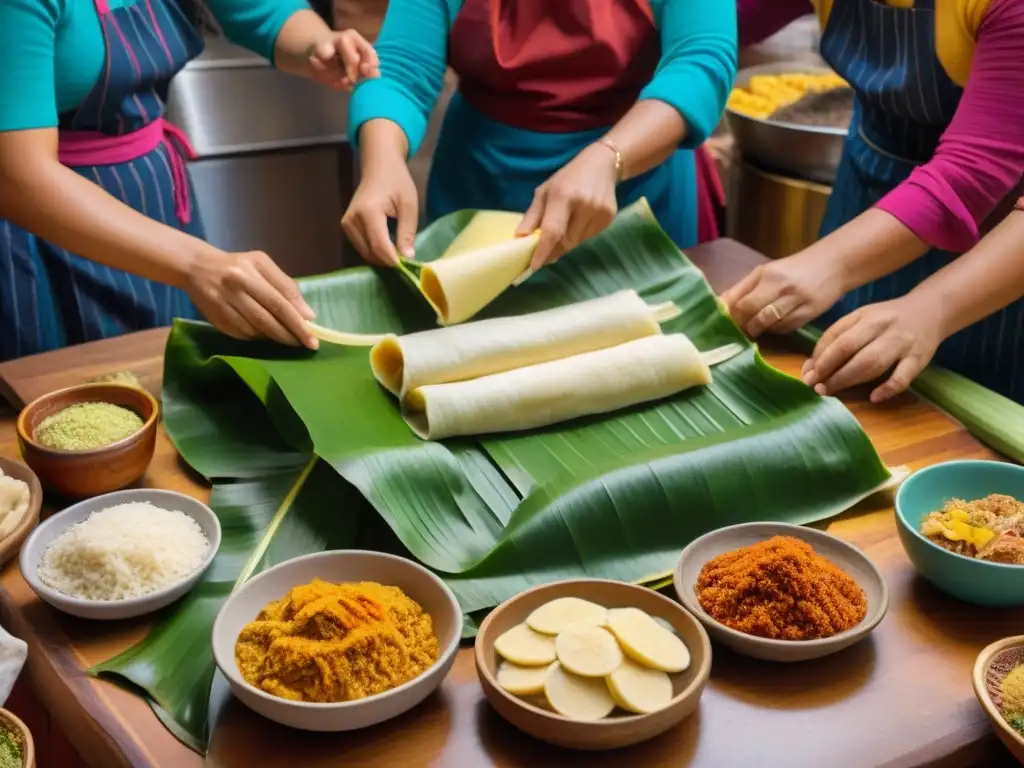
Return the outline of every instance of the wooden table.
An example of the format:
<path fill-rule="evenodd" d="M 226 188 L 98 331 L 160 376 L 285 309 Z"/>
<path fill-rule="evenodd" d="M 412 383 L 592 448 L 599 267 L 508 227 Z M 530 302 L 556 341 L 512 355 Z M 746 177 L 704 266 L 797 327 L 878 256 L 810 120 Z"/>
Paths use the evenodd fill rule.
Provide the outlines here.
<path fill-rule="evenodd" d="M 360 732 L 336 735 L 298 734 L 260 719 L 235 702 L 228 703 L 216 728 L 207 765 L 219 768 L 354 766 L 548 766 L 561 763 L 594 766 L 693 766 L 701 768 L 864 768 L 868 766 L 996 766 L 1008 763 L 971 691 L 970 674 L 976 654 L 987 642 L 1022 631 L 1024 611 L 982 610 L 947 599 L 916 577 L 898 542 L 889 498 L 875 498 L 830 523 L 830 531 L 864 548 L 887 575 L 893 596 L 889 615 L 870 639 L 837 656 L 796 666 L 776 665 L 745 659 L 716 646 L 712 677 L 697 713 L 680 727 L 647 744 L 605 755 L 580 755 L 552 749 L 514 730 L 488 709 L 479 687 L 470 650 L 463 650 L 440 692 L 400 719 Z M 113 685 L 88 679 L 83 670 L 140 640 L 148 628 L 145 622 L 87 623 L 59 615 L 37 600 L 12 563 L 0 575 L 6 627 L 30 643 L 29 670 L 40 698 L 86 760 L 96 768 L 131 766 L 191 768 L 204 763 L 163 729 L 142 699 Z M 888 464 L 918 467 L 948 459 L 994 457 L 961 427 L 911 395 L 880 408 L 856 394 L 848 402 Z M 133 369 L 149 386 L 158 387 L 163 330 L 29 358 L 0 367 L 0 374 L 16 402 L 96 374 Z M 733 283 L 762 258 L 734 242 L 722 240 L 689 253 L 719 291 Z M 206 497 L 207 490 L 186 473 L 164 435 L 144 483 Z M 0 417 L 0 455 L 17 456 L 13 422 Z M 802 357 L 778 350 L 768 358 L 785 371 L 797 372 Z"/>

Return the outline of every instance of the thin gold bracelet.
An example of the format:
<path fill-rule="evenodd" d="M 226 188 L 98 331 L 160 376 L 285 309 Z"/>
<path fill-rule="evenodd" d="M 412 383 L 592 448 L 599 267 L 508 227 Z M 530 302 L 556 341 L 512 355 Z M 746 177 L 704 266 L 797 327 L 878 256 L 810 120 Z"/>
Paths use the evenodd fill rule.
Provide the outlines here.
<path fill-rule="evenodd" d="M 615 156 L 615 178 L 616 184 L 621 183 L 625 174 L 625 168 L 622 154 L 616 143 L 611 139 L 606 136 L 599 138 L 598 142 L 611 150 Z"/>

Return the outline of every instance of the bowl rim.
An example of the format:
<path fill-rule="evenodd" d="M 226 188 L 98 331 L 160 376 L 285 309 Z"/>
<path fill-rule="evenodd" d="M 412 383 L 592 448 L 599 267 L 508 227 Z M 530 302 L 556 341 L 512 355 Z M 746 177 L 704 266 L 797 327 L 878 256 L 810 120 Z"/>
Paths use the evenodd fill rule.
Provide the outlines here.
<path fill-rule="evenodd" d="M 22 761 L 23 765 L 29 765 L 31 760 L 33 765 L 36 757 L 35 753 L 34 738 L 31 731 L 22 719 L 6 708 L 0 708 L 0 720 L 8 721 L 7 723 L 20 731 L 23 739 L 23 748 Z"/>
<path fill-rule="evenodd" d="M 485 663 L 483 646 L 478 641 L 474 642 L 474 658 L 478 673 L 484 677 L 488 686 L 499 694 L 503 699 L 555 723 L 571 723 L 575 726 L 591 728 L 609 728 L 635 723 L 662 713 L 705 686 L 709 678 L 712 665 L 712 648 L 709 636 L 699 620 L 683 605 L 645 586 L 607 579 L 585 578 L 563 580 L 535 586 L 508 599 L 493 609 L 480 625 L 477 635 L 478 640 L 497 613 L 522 597 L 556 587 L 580 584 L 613 584 L 651 593 L 672 610 L 693 623 L 699 637 L 703 660 L 693 680 L 663 708 L 649 713 L 637 714 L 633 713 L 594 721 L 583 721 L 570 718 L 541 708 L 518 696 L 513 695 L 502 688 Z M 691 663 L 694 654 L 691 649 Z"/>
<path fill-rule="evenodd" d="M 216 666 L 232 685 L 238 685 L 246 691 L 269 703 L 297 709 L 321 712 L 344 711 L 391 698 L 422 683 L 425 678 L 443 668 L 458 651 L 461 645 L 464 622 L 462 610 L 453 592 L 438 576 L 421 564 L 411 559 L 388 553 L 355 549 L 340 549 L 311 553 L 286 560 L 250 578 L 230 594 L 219 609 L 211 631 L 210 642 Z M 369 556 L 396 561 L 410 566 L 440 587 L 456 619 L 453 637 L 446 648 L 441 650 L 434 664 L 415 677 L 394 688 L 359 699 L 339 702 L 306 702 L 294 701 L 273 695 L 259 689 L 247 682 L 237 670 L 237 664 L 226 664 L 221 657 L 215 640 L 221 628 L 228 605 L 251 585 L 298 563 L 313 560 L 343 557 L 352 555 Z"/>
<path fill-rule="evenodd" d="M 830 533 L 807 526 L 771 521 L 756 521 L 728 526 L 711 531 L 693 540 L 680 554 L 673 572 L 673 584 L 680 600 L 694 615 L 699 621 L 705 621 L 728 638 L 772 649 L 814 648 L 820 649 L 843 644 L 849 639 L 868 635 L 878 626 L 887 614 L 890 602 L 890 592 L 888 584 L 882 571 L 866 553 L 855 545 Z M 766 537 L 791 534 L 797 532 L 838 544 L 852 556 L 862 562 L 880 586 L 880 604 L 873 614 L 869 611 L 856 626 L 828 637 L 805 640 L 786 640 L 761 637 L 741 632 L 725 625 L 706 612 L 696 599 L 690 600 L 688 586 L 682 584 L 682 568 L 684 563 L 693 558 L 693 552 L 699 542 L 728 532 L 755 527 L 775 527 L 778 532 Z"/>
<path fill-rule="evenodd" d="M 30 497 L 29 506 L 24 517 L 6 538 L 0 539 L 0 561 L 6 562 L 9 555 L 18 550 L 27 539 L 35 527 L 39 525 L 43 500 L 43 492 L 41 482 L 34 470 L 22 461 L 4 456 L 0 456 L 0 473 L 10 476 L 4 469 L 12 465 L 19 465 L 27 474 Z"/>
<path fill-rule="evenodd" d="M 906 520 L 901 510 L 901 498 L 905 487 L 917 482 L 916 478 L 925 477 L 938 471 L 939 472 L 953 465 L 974 466 L 997 466 L 1011 472 L 1024 473 L 1024 467 L 1011 462 L 976 459 L 963 459 L 942 462 L 930 465 L 914 472 L 899 486 L 894 499 L 894 514 L 898 528 L 905 530 L 934 550 L 963 561 L 985 567 L 991 567 L 1001 570 L 1024 572 L 1024 566 L 978 559 L 966 556 L 946 549 L 934 543 Z"/>
<path fill-rule="evenodd" d="M 121 490 L 99 495 L 76 503 L 42 521 L 23 542 L 19 556 L 19 572 L 35 593 L 51 604 L 90 608 L 145 608 L 154 602 L 166 597 L 187 583 L 202 575 L 211 565 L 219 550 L 222 538 L 222 528 L 218 517 L 207 504 L 189 495 L 174 491 L 151 488 L 134 488 Z M 59 527 L 54 523 L 63 516 L 85 505 L 95 505 L 97 501 L 113 496 L 134 493 L 156 494 L 160 496 L 187 500 L 199 505 L 212 519 L 215 536 L 207 537 L 210 545 L 207 553 L 200 565 L 186 576 L 165 587 L 147 594 L 118 600 L 89 600 L 67 595 L 46 585 L 38 576 L 38 560 L 35 569 L 30 568 L 27 560 L 32 541 L 49 527 Z M 121 501 L 104 506 L 95 506 L 90 513 L 98 512 L 120 503 L 130 503 L 130 501 Z M 56 538 L 77 522 L 61 526 Z M 177 510 L 195 519 L 188 511 Z"/>
<path fill-rule="evenodd" d="M 985 679 L 988 666 L 997 654 L 1012 647 L 1024 646 L 1024 634 L 1006 637 L 989 644 L 979 652 L 972 670 L 972 685 L 976 697 L 989 718 L 1005 733 L 1009 734 L 1012 739 L 1018 743 L 1024 745 L 1024 737 L 1009 726 L 991 699 Z"/>
<path fill-rule="evenodd" d="M 129 445 L 140 436 L 153 428 L 160 416 L 160 405 L 156 398 L 141 386 L 119 382 L 91 382 L 71 386 L 49 392 L 36 398 L 21 409 L 16 420 L 16 429 L 19 439 L 28 444 L 35 450 L 47 455 L 60 458 L 79 457 L 85 458 L 94 457 Z M 47 402 L 57 396 L 102 388 L 117 388 L 140 393 L 149 403 L 152 409 L 150 415 L 138 430 L 117 441 L 99 447 L 81 451 L 57 449 L 46 446 L 37 441 L 27 428 L 28 416 Z M 86 401 L 71 402 L 68 407 Z"/>

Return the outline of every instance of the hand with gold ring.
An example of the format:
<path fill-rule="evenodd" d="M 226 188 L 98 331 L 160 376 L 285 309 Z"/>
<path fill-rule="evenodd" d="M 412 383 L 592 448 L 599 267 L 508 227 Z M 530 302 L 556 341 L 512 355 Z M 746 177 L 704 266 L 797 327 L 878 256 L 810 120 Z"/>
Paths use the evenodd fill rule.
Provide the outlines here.
<path fill-rule="evenodd" d="M 840 271 L 822 253 L 814 253 L 809 250 L 758 267 L 731 289 L 721 295 L 734 321 L 753 338 L 767 331 L 787 334 L 814 319 L 832 307 L 844 293 Z"/>

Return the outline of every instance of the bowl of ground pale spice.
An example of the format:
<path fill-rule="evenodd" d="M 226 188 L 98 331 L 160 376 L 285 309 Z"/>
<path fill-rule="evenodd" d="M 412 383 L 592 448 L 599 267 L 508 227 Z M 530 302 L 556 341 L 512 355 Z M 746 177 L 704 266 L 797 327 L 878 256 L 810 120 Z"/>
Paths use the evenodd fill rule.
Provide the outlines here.
<path fill-rule="evenodd" d="M 770 661 L 793 662 L 819 658 L 842 650 L 865 638 L 884 617 L 889 603 L 888 587 L 881 572 L 860 549 L 829 534 L 810 528 L 779 523 L 750 523 L 723 528 L 700 537 L 683 550 L 674 573 L 674 586 L 681 601 L 702 623 L 712 638 L 741 654 Z"/>
<path fill-rule="evenodd" d="M 43 486 L 65 497 L 85 498 L 122 489 L 139 479 L 145 473 L 154 454 L 159 407 L 154 397 L 142 388 L 130 384 L 105 382 L 79 385 L 47 394 L 27 405 L 20 413 L 17 422 L 17 431 L 22 454 L 27 464 L 34 470 Z"/>

